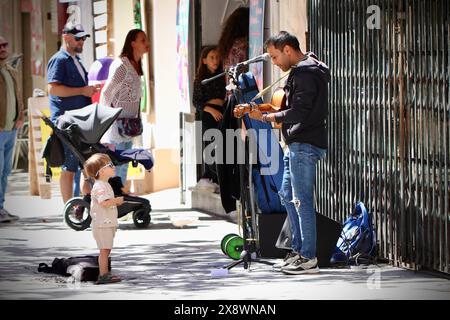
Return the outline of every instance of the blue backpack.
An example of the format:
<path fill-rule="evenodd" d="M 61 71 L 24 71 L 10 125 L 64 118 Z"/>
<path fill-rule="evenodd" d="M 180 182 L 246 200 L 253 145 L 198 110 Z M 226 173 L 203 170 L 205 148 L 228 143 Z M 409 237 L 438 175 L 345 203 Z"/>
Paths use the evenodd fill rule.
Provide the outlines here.
<path fill-rule="evenodd" d="M 355 207 L 352 213 L 343 224 L 343 229 L 337 242 L 335 251 L 331 258 L 331 264 L 351 264 L 356 265 L 370 263 L 374 262 L 376 254 L 376 234 L 373 226 L 371 213 L 370 215 L 362 202 L 358 202 Z"/>

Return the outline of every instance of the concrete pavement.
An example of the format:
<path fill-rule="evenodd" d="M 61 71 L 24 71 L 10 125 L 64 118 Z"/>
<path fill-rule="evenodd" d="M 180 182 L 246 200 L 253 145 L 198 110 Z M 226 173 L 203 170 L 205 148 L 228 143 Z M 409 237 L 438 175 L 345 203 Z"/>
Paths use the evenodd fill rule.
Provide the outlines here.
<path fill-rule="evenodd" d="M 137 230 L 131 221 L 121 221 L 112 255 L 113 270 L 125 279 L 119 284 L 97 286 L 89 282 L 70 282 L 68 278 L 36 272 L 40 262 L 51 263 L 55 257 L 66 257 L 98 253 L 90 231 L 77 232 L 70 229 L 62 222 L 62 202 L 59 196 L 46 200 L 26 195 L 26 180 L 23 175 L 14 175 L 5 206 L 9 211 L 22 217 L 18 222 L 0 224 L 0 299 L 164 299 L 211 300 L 246 299 L 273 299 L 277 300 L 298 299 L 450 299 L 450 281 L 429 275 L 383 265 L 360 268 L 324 269 L 318 275 L 289 276 L 272 271 L 270 266 L 258 263 L 252 264 L 250 270 L 246 270 L 240 265 L 232 269 L 227 277 L 211 277 L 211 270 L 220 268 L 232 261 L 221 253 L 220 242 L 225 234 L 238 232 L 237 225 L 222 218 L 192 210 L 179 204 L 179 191 L 175 189 L 156 193 L 148 196 L 153 208 L 151 225 L 145 230 Z M 191 220 L 190 224 L 182 228 L 175 227 L 174 223 L 183 219 Z"/>

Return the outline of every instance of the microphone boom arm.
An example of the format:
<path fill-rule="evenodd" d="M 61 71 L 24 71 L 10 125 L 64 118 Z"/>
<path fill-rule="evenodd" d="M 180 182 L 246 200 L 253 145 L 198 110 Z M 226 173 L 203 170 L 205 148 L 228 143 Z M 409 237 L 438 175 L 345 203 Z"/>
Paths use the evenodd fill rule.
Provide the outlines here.
<path fill-rule="evenodd" d="M 228 72 L 226 71 L 223 72 L 217 75 L 207 79 L 202 80 L 201 83 L 203 85 L 204 85 L 214 80 L 223 76 Z"/>
<path fill-rule="evenodd" d="M 212 81 L 225 75 L 226 74 L 235 75 L 241 67 L 242 68 L 253 63 L 262 62 L 270 60 L 270 57 L 268 53 L 266 53 L 261 55 L 245 61 L 239 63 L 235 65 L 230 67 L 223 72 L 217 75 L 207 79 L 201 81 L 201 84 L 204 85 Z"/>

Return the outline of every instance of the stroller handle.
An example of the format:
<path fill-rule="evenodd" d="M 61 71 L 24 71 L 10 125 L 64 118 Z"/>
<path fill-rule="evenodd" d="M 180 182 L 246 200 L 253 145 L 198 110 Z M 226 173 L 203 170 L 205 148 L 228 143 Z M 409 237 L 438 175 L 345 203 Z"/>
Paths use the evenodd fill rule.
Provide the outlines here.
<path fill-rule="evenodd" d="M 52 122 L 49 117 L 48 117 L 39 111 L 36 111 L 39 113 L 39 117 L 43 120 L 46 125 L 50 127 L 53 131 L 59 131 L 59 130 L 55 124 L 55 123 Z"/>

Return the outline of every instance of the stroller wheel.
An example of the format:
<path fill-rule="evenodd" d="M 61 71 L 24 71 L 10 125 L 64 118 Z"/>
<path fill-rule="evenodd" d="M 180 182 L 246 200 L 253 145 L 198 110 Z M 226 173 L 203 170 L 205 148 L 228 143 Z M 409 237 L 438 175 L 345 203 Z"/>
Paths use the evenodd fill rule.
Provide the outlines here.
<path fill-rule="evenodd" d="M 139 209 L 133 212 L 133 221 L 136 227 L 139 228 L 146 228 L 149 224 L 151 220 L 150 212 L 144 208 L 140 209 Z"/>
<path fill-rule="evenodd" d="M 90 210 L 90 204 L 84 200 L 80 197 L 76 197 L 69 200 L 66 204 L 64 208 L 64 213 L 65 221 L 69 227 L 76 231 L 81 231 L 86 229 L 90 226 L 91 222 L 91 218 L 89 210 Z"/>

